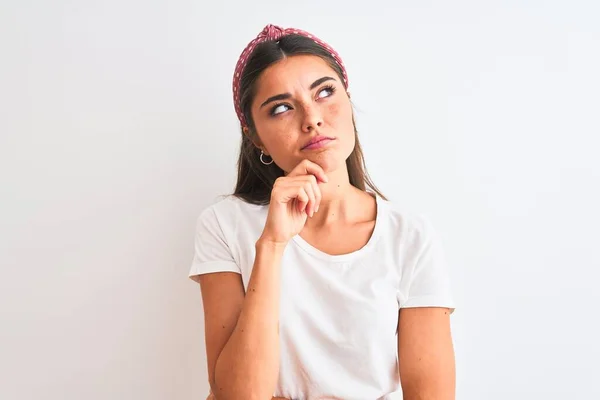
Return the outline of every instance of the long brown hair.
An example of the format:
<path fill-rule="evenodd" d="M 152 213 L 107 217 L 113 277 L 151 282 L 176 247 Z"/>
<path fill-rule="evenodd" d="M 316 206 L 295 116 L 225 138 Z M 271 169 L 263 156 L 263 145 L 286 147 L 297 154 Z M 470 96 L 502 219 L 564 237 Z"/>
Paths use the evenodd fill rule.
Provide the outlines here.
<path fill-rule="evenodd" d="M 257 90 L 256 83 L 262 72 L 271 65 L 289 56 L 301 54 L 318 56 L 328 63 L 343 83 L 343 71 L 328 51 L 309 38 L 301 35 L 290 34 L 283 36 L 277 41 L 272 40 L 263 42 L 257 45 L 247 62 L 241 77 L 240 86 L 240 106 L 248 125 L 248 136 L 242 131 L 241 145 L 237 164 L 238 170 L 237 181 L 233 195 L 253 204 L 262 205 L 269 204 L 272 187 L 276 179 L 284 175 L 284 171 L 275 164 L 265 165 L 260 160 L 260 151 L 254 144 L 253 139 L 257 138 L 257 133 L 251 113 L 251 105 Z M 366 191 L 367 187 L 384 199 L 386 198 L 373 183 L 367 172 L 353 114 L 352 119 L 355 135 L 355 147 L 346 161 L 350 184 L 361 190 Z"/>

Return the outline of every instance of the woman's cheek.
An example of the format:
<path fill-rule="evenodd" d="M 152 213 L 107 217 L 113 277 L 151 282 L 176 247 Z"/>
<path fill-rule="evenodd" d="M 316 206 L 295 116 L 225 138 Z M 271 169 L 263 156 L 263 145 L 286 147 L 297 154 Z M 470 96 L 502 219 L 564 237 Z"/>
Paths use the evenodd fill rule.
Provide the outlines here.
<path fill-rule="evenodd" d="M 339 117 L 340 111 L 340 104 L 338 103 L 330 103 L 327 107 L 327 112 L 329 117 L 335 119 Z"/>

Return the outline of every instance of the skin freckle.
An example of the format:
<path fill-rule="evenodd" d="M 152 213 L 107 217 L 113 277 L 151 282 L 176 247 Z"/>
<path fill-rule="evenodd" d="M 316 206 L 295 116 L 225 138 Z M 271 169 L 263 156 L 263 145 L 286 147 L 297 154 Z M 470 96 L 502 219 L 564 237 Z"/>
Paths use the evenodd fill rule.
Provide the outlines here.
<path fill-rule="evenodd" d="M 340 104 L 338 103 L 333 103 L 328 106 L 328 112 L 330 116 L 336 117 L 340 112 Z"/>

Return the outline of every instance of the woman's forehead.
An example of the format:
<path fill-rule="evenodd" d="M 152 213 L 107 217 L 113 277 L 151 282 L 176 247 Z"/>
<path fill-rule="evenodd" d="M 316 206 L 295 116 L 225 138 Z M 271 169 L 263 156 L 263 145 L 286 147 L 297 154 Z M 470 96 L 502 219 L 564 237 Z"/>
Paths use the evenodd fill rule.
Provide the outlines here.
<path fill-rule="evenodd" d="M 287 57 L 264 70 L 258 81 L 258 92 L 265 90 L 269 91 L 297 85 L 309 87 L 315 80 L 325 76 L 330 76 L 338 80 L 337 74 L 326 61 L 317 56 L 307 55 L 297 55 L 295 56 Z"/>

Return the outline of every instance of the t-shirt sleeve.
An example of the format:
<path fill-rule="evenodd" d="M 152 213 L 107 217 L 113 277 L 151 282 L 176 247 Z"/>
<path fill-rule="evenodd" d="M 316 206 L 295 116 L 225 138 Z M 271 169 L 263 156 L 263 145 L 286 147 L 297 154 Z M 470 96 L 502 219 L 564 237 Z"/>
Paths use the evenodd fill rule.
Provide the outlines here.
<path fill-rule="evenodd" d="M 423 238 L 413 269 L 407 273 L 408 282 L 406 295 L 401 297 L 400 304 L 400 308 L 428 307 L 447 307 L 453 312 L 455 308 L 447 262 L 442 242 L 438 233 L 431 223 L 428 217 L 421 215 L 421 219 L 423 228 L 422 232 Z"/>
<path fill-rule="evenodd" d="M 241 270 L 234 258 L 214 209 L 214 207 L 209 207 L 203 211 L 197 219 L 196 226 L 194 244 L 194 254 L 192 264 L 189 273 L 189 277 L 193 280 L 198 282 L 198 276 L 203 274 L 219 272 L 233 272 L 241 274 Z"/>

